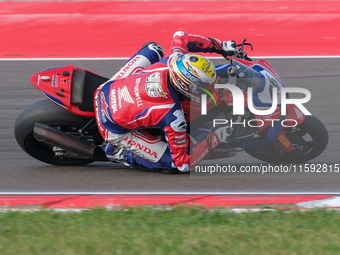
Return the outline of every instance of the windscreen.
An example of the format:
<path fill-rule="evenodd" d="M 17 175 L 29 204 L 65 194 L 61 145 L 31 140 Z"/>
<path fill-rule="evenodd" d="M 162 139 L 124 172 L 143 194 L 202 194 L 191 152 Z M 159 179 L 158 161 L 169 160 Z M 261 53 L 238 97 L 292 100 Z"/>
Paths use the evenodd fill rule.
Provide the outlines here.
<path fill-rule="evenodd" d="M 253 92 L 255 92 L 260 88 L 261 82 L 261 76 L 259 72 L 233 59 L 231 65 L 228 69 L 228 71 L 229 77 L 228 82 L 235 85 L 241 89 L 245 91 L 246 91 L 248 87 L 252 87 L 253 88 Z"/>

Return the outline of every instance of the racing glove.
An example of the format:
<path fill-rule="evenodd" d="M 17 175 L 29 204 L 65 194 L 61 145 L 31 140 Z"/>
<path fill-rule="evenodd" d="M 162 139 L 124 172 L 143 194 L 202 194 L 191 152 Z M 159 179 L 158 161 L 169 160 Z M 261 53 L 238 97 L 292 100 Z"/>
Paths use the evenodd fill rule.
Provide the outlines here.
<path fill-rule="evenodd" d="M 215 129 L 214 133 L 215 133 L 220 141 L 220 142 L 224 143 L 228 143 L 230 140 L 233 129 L 233 128 L 229 126 L 225 126 L 223 127 L 222 127 Z"/>
<path fill-rule="evenodd" d="M 213 48 L 212 52 L 215 52 L 222 55 L 222 56 L 226 58 L 228 56 L 235 56 L 238 51 L 237 47 L 236 42 L 232 40 L 228 41 L 224 41 L 222 42 L 218 40 L 213 38 L 209 38 L 209 40 L 211 40 L 213 44 Z"/>
<path fill-rule="evenodd" d="M 216 129 L 208 134 L 207 138 L 206 138 L 209 151 L 213 150 L 221 143 L 228 143 L 230 140 L 232 132 L 233 129 L 229 126 L 225 126 Z"/>

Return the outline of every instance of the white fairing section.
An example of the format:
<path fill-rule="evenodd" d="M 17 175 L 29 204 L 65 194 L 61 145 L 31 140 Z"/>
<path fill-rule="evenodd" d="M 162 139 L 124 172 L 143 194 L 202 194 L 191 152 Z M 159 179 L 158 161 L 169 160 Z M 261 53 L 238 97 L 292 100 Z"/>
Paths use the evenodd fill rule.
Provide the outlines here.
<path fill-rule="evenodd" d="M 264 70 L 260 72 L 265 78 L 265 87 L 262 92 L 258 93 L 258 97 L 261 102 L 264 103 L 268 104 L 272 104 L 272 101 L 270 93 L 270 87 L 277 87 L 278 89 L 277 97 L 278 101 L 277 102 L 279 106 L 281 103 L 281 90 L 283 87 L 282 83 L 273 75 L 269 72 L 265 70 Z M 256 108 L 260 108 L 262 107 L 258 107 Z M 267 108 L 269 107 L 265 107 L 263 108 Z"/>

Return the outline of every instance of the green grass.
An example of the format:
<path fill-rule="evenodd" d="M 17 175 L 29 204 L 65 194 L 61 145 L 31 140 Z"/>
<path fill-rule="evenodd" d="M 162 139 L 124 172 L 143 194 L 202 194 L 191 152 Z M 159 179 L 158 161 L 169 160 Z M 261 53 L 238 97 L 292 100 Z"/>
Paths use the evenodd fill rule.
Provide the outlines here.
<path fill-rule="evenodd" d="M 177 207 L 170 210 L 158 210 L 134 208 L 125 210 L 110 211 L 103 209 L 97 209 L 80 212 L 57 212 L 45 210 L 34 212 L 12 212 L 0 213 L 0 255 L 13 254 L 17 255 L 42 254 L 88 255 L 125 254 L 240 254 L 340 254 L 340 212 L 321 209 L 306 211 L 270 211 L 254 213 L 245 213 L 237 214 L 220 210 L 211 210 L 195 207 Z"/>

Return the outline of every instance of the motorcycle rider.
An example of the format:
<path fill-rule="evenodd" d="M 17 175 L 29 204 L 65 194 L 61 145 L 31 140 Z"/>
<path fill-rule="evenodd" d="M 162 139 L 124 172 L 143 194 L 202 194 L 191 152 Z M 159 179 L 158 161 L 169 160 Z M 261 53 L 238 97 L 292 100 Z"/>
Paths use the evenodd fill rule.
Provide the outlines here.
<path fill-rule="evenodd" d="M 114 162 L 124 162 L 131 166 L 142 166 L 154 169 L 163 169 L 163 173 L 187 172 L 200 162 L 203 158 L 221 142 L 228 142 L 230 134 L 230 127 L 223 127 L 209 133 L 203 141 L 191 146 L 189 136 L 186 129 L 187 124 L 182 104 L 183 100 L 189 100 L 200 104 L 200 88 L 207 88 L 212 86 L 217 82 L 215 67 L 211 61 L 202 56 L 195 54 L 189 54 L 189 52 L 213 52 L 228 56 L 234 55 L 237 51 L 236 43 L 232 41 L 222 41 L 212 38 L 208 38 L 179 31 L 174 34 L 169 51 L 165 56 L 161 46 L 153 42 L 145 44 L 112 78 L 97 89 L 94 95 L 96 119 L 100 133 L 107 143 L 103 143 L 103 149 L 108 159 Z M 167 142 L 161 141 L 140 128 L 155 127 L 163 129 Z"/>

